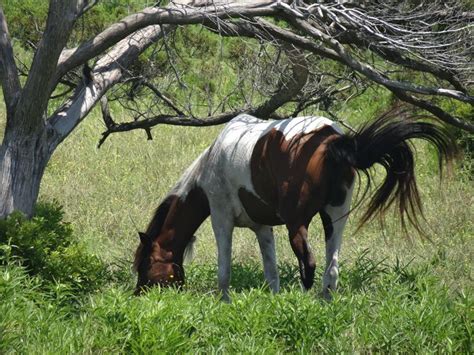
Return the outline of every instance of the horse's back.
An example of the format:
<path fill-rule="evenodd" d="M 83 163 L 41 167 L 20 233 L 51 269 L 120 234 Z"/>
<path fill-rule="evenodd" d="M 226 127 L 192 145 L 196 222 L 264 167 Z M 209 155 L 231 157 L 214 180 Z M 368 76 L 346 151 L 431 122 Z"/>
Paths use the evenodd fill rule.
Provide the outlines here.
<path fill-rule="evenodd" d="M 236 150 L 243 150 L 248 151 L 248 148 L 252 148 L 261 137 L 273 130 L 280 131 L 288 142 L 297 135 L 309 133 L 320 129 L 325 126 L 329 126 L 333 128 L 336 133 L 343 134 L 342 129 L 334 122 L 326 117 L 314 116 L 306 116 L 276 121 L 266 121 L 247 114 L 242 114 L 237 116 L 228 123 L 216 140 L 215 145 L 221 148 L 226 147 L 231 147 L 230 151 L 235 154 Z M 222 151 L 222 153 L 227 153 L 227 151 Z"/>
<path fill-rule="evenodd" d="M 226 126 L 220 136 L 222 138 L 227 138 L 228 135 L 232 136 L 236 133 L 255 134 L 259 137 L 273 129 L 275 129 L 283 133 L 287 141 L 297 134 L 308 133 L 317 130 L 325 126 L 330 126 L 338 133 L 342 134 L 343 132 L 341 128 L 333 121 L 325 117 L 319 116 L 304 116 L 275 121 L 270 121 L 262 120 L 247 114 L 241 114 L 232 119 Z"/>

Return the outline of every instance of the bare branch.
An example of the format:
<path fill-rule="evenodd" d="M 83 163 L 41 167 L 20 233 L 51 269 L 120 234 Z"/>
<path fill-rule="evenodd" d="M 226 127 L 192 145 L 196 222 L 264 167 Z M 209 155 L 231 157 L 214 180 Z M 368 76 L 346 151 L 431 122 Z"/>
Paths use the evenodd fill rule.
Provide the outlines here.
<path fill-rule="evenodd" d="M 139 129 L 148 129 L 159 124 L 164 124 L 181 126 L 205 127 L 218 125 L 226 123 L 239 114 L 244 113 L 254 114 L 254 110 L 239 110 L 237 111 L 233 111 L 201 119 L 189 116 L 183 116 L 161 115 L 141 120 L 117 124 L 109 128 L 103 135 L 109 135 L 113 133 L 129 131 Z"/>
<path fill-rule="evenodd" d="M 166 124 L 186 126 L 197 126 L 202 127 L 222 124 L 227 122 L 238 114 L 244 112 L 255 115 L 263 119 L 274 118 L 283 118 L 274 115 L 274 111 L 295 97 L 305 85 L 308 77 L 308 64 L 303 51 L 288 46 L 286 50 L 292 69 L 291 74 L 282 73 L 280 80 L 279 87 L 274 94 L 266 101 L 256 108 L 251 108 L 244 110 L 236 110 L 216 115 L 209 114 L 207 118 L 203 119 L 197 118 L 193 116 L 185 114 L 180 110 L 167 98 L 165 98 L 165 105 L 177 113 L 176 115 L 164 114 L 157 115 L 148 118 L 143 115 L 139 115 L 141 119 L 136 119 L 130 122 L 115 124 L 107 124 L 107 129 L 102 135 L 99 144 L 100 147 L 108 137 L 112 133 L 128 131 L 138 129 L 145 129 L 150 138 L 149 129 L 157 124 Z M 149 88 L 158 96 L 163 99 L 163 95 L 151 84 L 144 82 L 143 85 Z"/>
<path fill-rule="evenodd" d="M 303 31 L 316 32 L 312 34 L 319 39 L 323 39 L 328 42 L 333 42 L 332 48 L 330 49 L 316 43 L 289 30 L 284 29 L 274 25 L 264 20 L 259 20 L 252 23 L 241 22 L 225 23 L 225 26 L 220 27 L 223 35 L 236 35 L 256 38 L 280 40 L 317 54 L 344 64 L 366 76 L 371 80 L 380 84 L 396 94 L 401 99 L 414 105 L 430 112 L 443 121 L 456 127 L 473 132 L 474 128 L 471 124 L 456 118 L 435 105 L 426 101 L 418 99 L 403 92 L 409 88 L 413 88 L 411 84 L 406 87 L 405 83 L 401 83 L 390 80 L 375 71 L 367 65 L 361 63 L 348 55 L 340 43 L 328 36 L 311 27 Z M 290 18 L 288 21 L 293 22 L 299 21 L 304 28 L 309 25 L 299 20 L 294 20 Z M 215 30 L 217 28 L 211 23 L 205 24 Z"/>
<path fill-rule="evenodd" d="M 393 92 L 401 99 L 414 105 L 424 109 L 432 113 L 442 120 L 457 127 L 473 132 L 474 128 L 472 124 L 461 120 L 449 114 L 430 102 L 419 99 L 405 92 L 410 91 L 425 94 L 432 94 L 450 97 L 473 104 L 473 97 L 461 93 L 466 89 L 451 75 L 447 74 L 448 71 L 443 68 L 433 69 L 426 64 L 422 68 L 422 64 L 416 64 L 416 70 L 424 70 L 449 81 L 459 90 L 458 92 L 439 88 L 426 88 L 413 85 L 409 83 L 401 83 L 392 81 L 381 75 L 367 66 L 360 66 L 356 61 L 351 63 L 351 58 L 346 57 L 344 49 L 335 39 L 328 36 L 321 32 L 315 32 L 310 34 L 326 43 L 340 55 L 340 61 L 369 77 L 370 79 L 383 85 Z M 293 23 L 303 23 L 298 19 L 293 19 Z M 389 48 L 388 51 L 392 56 L 395 51 Z M 415 61 L 411 61 L 408 66 L 411 64 L 414 66 Z M 304 25 L 309 26 L 306 22 Z M 312 31 L 304 31 L 307 33 Z"/>
<path fill-rule="evenodd" d="M 176 104 L 173 103 L 171 99 L 170 99 L 164 95 L 152 84 L 146 81 L 145 81 L 141 84 L 146 87 L 147 87 L 151 90 L 152 90 L 154 94 L 162 100 L 165 104 L 167 106 L 173 110 L 174 111 L 175 111 L 178 116 L 185 116 L 185 114 L 178 108 Z"/>
<path fill-rule="evenodd" d="M 160 26 L 150 26 L 140 30 L 119 42 L 116 46 L 97 62 L 93 72 L 93 81 L 85 85 L 81 84 L 76 90 L 73 96 L 54 113 L 48 120 L 48 122 L 52 130 L 50 137 L 50 151 L 54 150 L 57 145 L 84 119 L 93 107 L 108 90 L 123 79 L 125 68 L 129 67 L 138 57 L 142 52 L 158 40 L 162 34 Z"/>
<path fill-rule="evenodd" d="M 101 109 L 102 117 L 107 128 L 109 128 L 115 126 L 116 124 L 111 116 L 108 101 L 106 94 L 105 96 L 104 94 L 100 100 Z"/>
<path fill-rule="evenodd" d="M 450 124 L 454 126 L 470 132 L 474 132 L 474 124 L 457 118 L 449 114 L 443 110 L 439 107 L 425 100 L 420 99 L 413 96 L 401 90 L 393 89 L 389 88 L 394 94 L 402 100 L 406 102 L 410 103 L 431 113 L 446 123 Z"/>
<path fill-rule="evenodd" d="M 14 108 L 20 94 L 21 86 L 18 75 L 18 71 L 16 66 L 6 19 L 2 8 L 0 5 L 0 80 L 2 87 L 7 110 L 7 120 L 13 114 Z"/>
<path fill-rule="evenodd" d="M 101 146 L 105 141 L 109 135 L 111 130 L 116 124 L 111 116 L 108 101 L 106 94 L 105 96 L 104 94 L 100 100 L 101 110 L 103 120 L 107 129 L 107 130 L 102 136 L 98 144 L 98 148 L 102 147 Z"/>
<path fill-rule="evenodd" d="M 407 1 L 388 0 L 383 2 L 376 1 L 369 3 L 363 8 L 356 6 L 349 7 L 342 3 L 336 5 L 316 4 L 310 6 L 305 10 L 314 15 L 313 24 L 318 23 L 331 28 L 330 34 L 334 37 L 338 37 L 346 32 L 357 33 L 359 37 L 371 44 L 369 49 L 388 50 L 403 53 L 405 58 L 409 58 L 427 65 L 450 72 L 459 79 L 473 70 L 472 57 L 472 25 L 473 12 L 464 12 L 459 1 L 447 1 L 433 0 L 429 2 L 416 3 Z"/>
<path fill-rule="evenodd" d="M 381 48 L 373 45 L 373 42 L 369 41 L 361 36 L 360 33 L 353 31 L 346 31 L 337 36 L 337 37 L 341 44 L 349 44 L 368 49 L 372 51 L 384 59 L 395 64 L 400 65 L 413 70 L 423 72 L 430 73 L 439 78 L 448 81 L 457 90 L 466 94 L 467 90 L 463 84 L 459 81 L 451 70 L 437 67 L 428 63 L 422 62 L 410 57 L 404 56 L 400 52 L 388 47 Z"/>
<path fill-rule="evenodd" d="M 207 27 L 215 32 L 225 36 L 242 36 L 259 39 L 271 42 L 274 42 L 278 40 L 285 42 L 289 45 L 293 45 L 299 48 L 310 51 L 315 54 L 338 61 L 341 61 L 339 55 L 333 50 L 310 39 L 306 38 L 286 29 L 277 26 L 268 21 L 261 19 L 253 19 L 252 22 L 237 21 L 233 22 L 227 21 L 220 23 L 220 27 L 217 27 L 215 23 L 211 21 L 207 21 L 205 24 Z"/>
<path fill-rule="evenodd" d="M 460 91 L 441 88 L 436 88 L 426 87 L 419 85 L 415 85 L 408 82 L 401 82 L 392 80 L 378 73 L 368 65 L 357 60 L 349 54 L 339 42 L 330 36 L 320 31 L 303 20 L 292 18 L 287 18 L 294 26 L 313 37 L 324 42 L 334 50 L 338 54 L 340 58 L 346 65 L 368 77 L 372 80 L 388 88 L 406 91 L 427 95 L 438 95 L 453 98 L 474 105 L 474 97 L 467 95 Z"/>
<path fill-rule="evenodd" d="M 322 23 L 315 23 L 314 16 L 308 19 L 294 12 L 305 11 L 310 12 L 308 7 L 295 8 L 267 1 L 254 1 L 256 2 L 226 3 L 216 2 L 213 7 L 184 6 L 171 8 L 151 8 L 123 19 L 121 23 L 114 24 L 96 37 L 73 50 L 63 52 L 58 68 L 58 75 L 81 63 L 85 59 L 96 55 L 125 35 L 130 33 L 148 23 L 158 24 L 136 32 L 120 42 L 113 52 L 133 51 L 135 58 L 143 50 L 145 42 L 147 47 L 152 43 L 145 38 L 145 30 L 152 28 L 156 29 L 166 23 L 181 24 L 202 23 L 214 31 L 226 36 L 242 36 L 259 39 L 279 45 L 286 43 L 290 45 L 339 62 L 377 83 L 386 87 L 403 100 L 431 112 L 446 122 L 471 131 L 471 125 L 454 117 L 428 101 L 421 100 L 407 93 L 411 92 L 426 95 L 440 95 L 473 104 L 474 98 L 466 94 L 464 88 L 453 74 L 435 66 L 412 58 L 402 56 L 399 51 L 388 47 L 370 47 L 363 36 L 352 41 L 349 37 L 341 36 L 341 30 L 349 21 L 340 14 L 331 20 L 337 24 L 331 28 Z M 170 124 L 196 126 L 205 126 L 223 123 L 240 112 L 252 113 L 264 118 L 273 116 L 276 109 L 296 96 L 307 81 L 308 74 L 306 65 L 293 65 L 294 80 L 280 82 L 282 88 L 267 101 L 257 108 L 251 108 L 252 96 L 245 97 L 246 107 L 221 114 L 213 114 L 209 105 L 209 119 L 199 119 L 194 117 L 191 106 L 183 110 L 169 98 L 163 95 L 160 89 L 150 81 L 146 80 L 140 84 L 151 90 L 173 113 L 163 113 L 161 108 L 157 112 L 139 112 L 140 107 L 136 106 L 135 121 L 107 126 L 101 145 L 111 133 L 143 128 L 151 139 L 150 128 L 157 124 Z M 374 51 L 382 57 L 390 57 L 392 62 L 425 71 L 450 82 L 457 90 L 416 85 L 412 83 L 393 80 L 357 58 L 357 53 L 351 52 L 343 46 L 344 43 L 360 45 Z M 119 64 L 110 60 L 101 59 L 108 65 L 97 65 L 94 71 L 95 77 L 91 102 L 97 102 L 98 98 L 110 87 L 123 79 L 123 71 L 131 62 L 118 56 Z M 89 111 L 81 111 L 77 114 L 66 104 L 59 112 L 66 114 L 67 129 L 62 131 L 58 113 L 49 122 L 59 129 L 61 140 Z M 254 18 L 263 15 L 282 16 L 299 30 L 299 34 L 294 31 L 280 27 L 267 21 Z M 319 102 L 317 97 L 298 106 L 297 113 L 309 105 Z M 341 87 L 322 93 L 323 97 L 336 95 Z M 75 96 L 72 101 L 85 103 L 84 97 Z M 260 95 L 264 94 L 259 88 L 251 87 Z M 209 4 L 209 1 L 204 0 L 200 3 Z M 167 41 L 164 45 L 169 52 Z M 328 16 L 326 12 L 320 16 Z M 240 21 L 232 21 L 237 17 Z M 191 3 L 185 0 L 185 4 Z"/>
<path fill-rule="evenodd" d="M 301 51 L 293 48 L 287 51 L 288 55 L 292 61 L 292 77 L 288 80 L 280 84 L 281 89 L 280 89 L 268 100 L 255 110 L 256 117 L 266 118 L 280 107 L 296 96 L 306 84 L 308 77 L 308 65 L 304 53 Z"/>
<path fill-rule="evenodd" d="M 96 56 L 127 36 L 141 28 L 151 25 L 158 25 L 171 24 L 175 25 L 194 24 L 199 24 L 207 21 L 210 17 L 227 19 L 232 18 L 241 18 L 274 15 L 282 11 L 276 7 L 274 1 L 266 0 L 258 0 L 251 3 L 239 4 L 241 3 L 232 3 L 206 7 L 191 7 L 187 6 L 162 8 L 152 7 L 127 17 L 112 25 L 92 39 L 82 44 L 76 48 L 64 51 L 61 56 L 57 70 L 57 77 L 61 77 L 64 73 L 77 66 Z"/>
<path fill-rule="evenodd" d="M 347 85 L 341 88 L 333 88 L 317 96 L 313 96 L 312 99 L 304 100 L 300 100 L 297 106 L 293 112 L 290 116 L 295 117 L 305 110 L 312 106 L 322 103 L 330 102 L 336 95 L 344 92 L 352 88 L 352 85 Z M 329 106 L 331 104 L 325 104 L 325 106 Z M 323 110 L 328 111 L 326 108 Z"/>
<path fill-rule="evenodd" d="M 74 89 L 74 87 L 70 86 L 67 89 L 62 92 L 58 94 L 52 95 L 51 94 L 50 99 L 57 99 L 65 96 L 71 93 Z"/>

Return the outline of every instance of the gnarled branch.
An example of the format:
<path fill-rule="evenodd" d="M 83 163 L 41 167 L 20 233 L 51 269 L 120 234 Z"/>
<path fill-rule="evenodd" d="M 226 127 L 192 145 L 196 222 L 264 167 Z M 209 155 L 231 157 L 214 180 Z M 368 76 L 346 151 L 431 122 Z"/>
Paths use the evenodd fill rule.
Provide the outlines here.
<path fill-rule="evenodd" d="M 60 77 L 73 68 L 96 56 L 135 31 L 150 25 L 163 25 L 167 24 L 180 25 L 198 24 L 203 23 L 211 17 L 227 19 L 232 18 L 244 18 L 260 16 L 268 16 L 277 14 L 281 9 L 275 7 L 274 1 L 264 0 L 259 0 L 243 4 L 232 2 L 225 4 L 212 5 L 212 1 L 207 1 L 206 5 L 211 4 L 211 6 L 196 7 L 184 6 L 179 7 L 175 6 L 166 8 L 156 7 L 147 8 L 140 12 L 129 16 L 110 26 L 92 39 L 82 44 L 77 48 L 66 50 L 62 53 L 58 66 L 56 76 Z"/>

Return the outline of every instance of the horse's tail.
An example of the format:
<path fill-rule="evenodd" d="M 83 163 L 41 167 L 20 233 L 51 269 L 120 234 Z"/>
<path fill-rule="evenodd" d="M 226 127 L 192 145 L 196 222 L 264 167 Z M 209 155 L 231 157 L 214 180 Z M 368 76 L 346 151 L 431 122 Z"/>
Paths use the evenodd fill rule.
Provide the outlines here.
<path fill-rule="evenodd" d="M 368 178 L 368 189 L 372 182 L 367 170 L 377 163 L 384 167 L 386 171 L 385 179 L 372 196 L 367 209 L 361 219 L 360 226 L 373 218 L 376 214 L 383 215 L 391 205 L 396 201 L 401 218 L 402 227 L 406 230 L 406 224 L 405 217 L 420 233 L 421 230 L 417 215 L 423 216 L 421 201 L 415 178 L 413 148 L 407 140 L 414 138 L 426 140 L 437 149 L 440 172 L 442 169 L 444 160 L 449 163 L 457 149 L 453 138 L 446 129 L 432 123 L 416 121 L 414 117 L 409 118 L 401 116 L 395 118 L 392 111 L 375 120 L 364 125 L 356 132 L 343 135 L 328 146 L 328 152 L 337 164 L 346 162 L 355 168 L 363 171 Z"/>

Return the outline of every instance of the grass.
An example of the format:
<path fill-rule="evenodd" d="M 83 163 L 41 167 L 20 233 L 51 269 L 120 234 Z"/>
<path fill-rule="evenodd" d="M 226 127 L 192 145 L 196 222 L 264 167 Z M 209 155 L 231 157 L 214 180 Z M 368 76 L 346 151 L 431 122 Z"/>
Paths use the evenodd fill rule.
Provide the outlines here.
<path fill-rule="evenodd" d="M 86 353 L 249 352 L 267 353 L 291 352 L 473 352 L 472 337 L 473 311 L 472 288 L 473 284 L 472 263 L 474 259 L 473 184 L 467 173 L 457 170 L 441 182 L 435 173 L 436 165 L 430 148 L 418 143 L 417 175 L 425 208 L 427 233 L 432 242 L 423 241 L 414 234 L 407 238 L 400 232 L 398 217 L 389 215 L 383 230 L 377 222 L 371 223 L 355 233 L 360 210 L 352 215 L 345 232 L 342 255 L 340 289 L 329 304 L 318 296 L 324 258 L 322 229 L 317 217 L 310 228 L 311 241 L 318 265 L 314 290 L 304 294 L 299 287 L 296 263 L 283 228 L 276 229 L 279 264 L 283 291 L 274 296 L 265 288 L 257 241 L 250 231 L 238 229 L 234 233 L 232 296 L 232 304 L 221 304 L 216 289 L 216 248 L 208 220 L 199 230 L 195 262 L 187 267 L 188 283 L 184 291 L 156 289 L 139 298 L 131 296 L 135 278 L 130 269 L 133 253 L 138 241 L 137 230 L 144 230 L 155 208 L 192 160 L 213 140 L 222 127 L 200 129 L 159 126 L 153 130 L 154 141 L 147 141 L 143 132 L 112 135 L 100 150 L 96 148 L 102 129 L 98 112 L 94 113 L 59 147 L 47 169 L 41 187 L 40 200 L 58 200 L 64 207 L 67 221 L 71 222 L 76 236 L 84 243 L 90 252 L 98 255 L 110 265 L 110 272 L 115 275 L 105 288 L 83 295 L 74 294 L 59 285 L 46 292 L 41 286 L 41 280 L 27 275 L 21 267 L 11 263 L 0 267 L 0 353 L 47 353 L 80 352 Z M 354 110 L 353 124 L 364 118 L 364 110 Z M 367 107 L 369 100 L 361 97 L 354 107 Z M 345 117 L 352 117 L 349 108 L 342 112 Z M 127 114 L 116 109 L 117 118 Z"/>
<path fill-rule="evenodd" d="M 318 298 L 314 292 L 302 293 L 292 277 L 283 279 L 284 290 L 278 295 L 274 296 L 261 286 L 259 266 L 252 263 L 234 265 L 234 274 L 245 274 L 246 285 L 232 294 L 232 304 L 225 304 L 203 290 L 209 289 L 209 276 L 215 272 L 215 266 L 202 265 L 189 268 L 190 281 L 185 292 L 154 289 L 142 297 L 134 297 L 126 287 L 115 285 L 99 293 L 92 294 L 71 305 L 62 301 L 72 296 L 57 293 L 53 299 L 35 291 L 35 283 L 18 267 L 3 269 L 0 275 L 0 291 L 6 301 L 1 304 L 1 352 L 49 353 L 78 352 L 168 353 L 215 352 L 225 353 L 334 352 L 472 352 L 472 300 L 462 293 L 453 297 L 429 268 L 418 268 L 399 264 L 393 265 L 373 261 L 363 254 L 358 256 L 359 265 L 346 267 L 343 279 L 344 286 L 330 304 Z M 359 282 L 361 272 L 365 273 L 363 285 Z"/>

